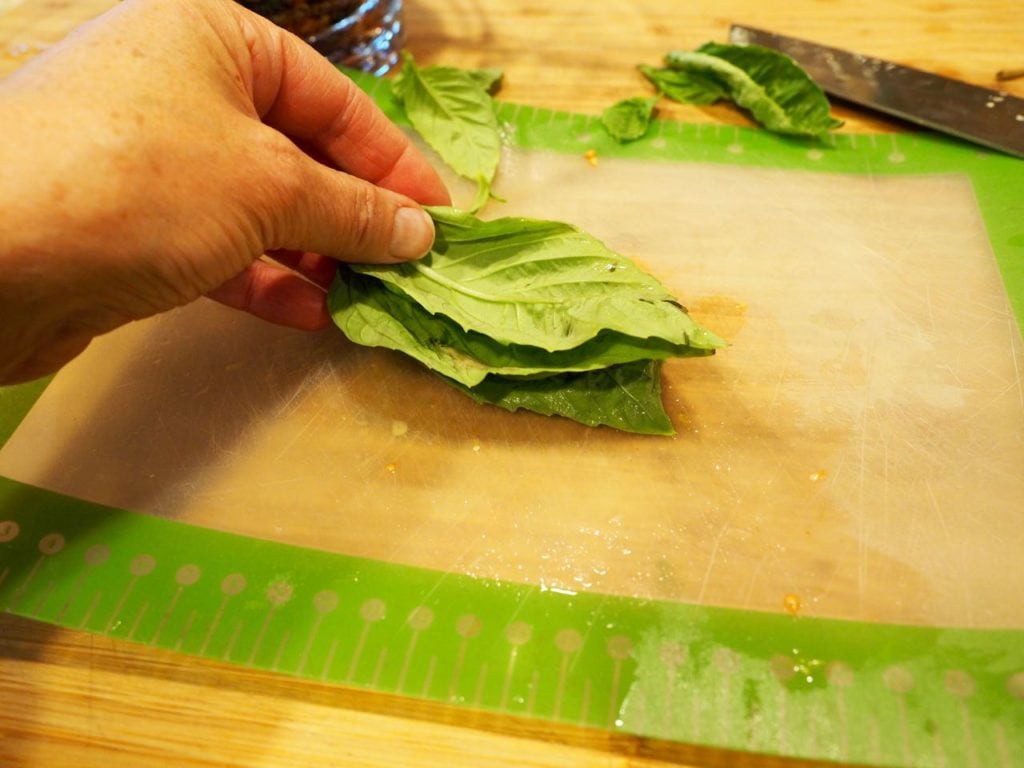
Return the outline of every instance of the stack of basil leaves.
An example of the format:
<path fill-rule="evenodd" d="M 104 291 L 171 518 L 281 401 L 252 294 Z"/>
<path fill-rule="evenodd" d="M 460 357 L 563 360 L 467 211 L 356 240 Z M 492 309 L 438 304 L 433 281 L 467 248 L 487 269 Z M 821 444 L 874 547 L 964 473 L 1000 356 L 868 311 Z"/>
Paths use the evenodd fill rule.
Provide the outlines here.
<path fill-rule="evenodd" d="M 428 208 L 437 229 L 432 251 L 422 260 L 391 265 L 342 265 L 328 297 L 333 320 L 354 343 L 397 350 L 415 358 L 479 402 L 567 417 L 590 426 L 604 425 L 635 433 L 669 435 L 674 431 L 661 399 L 660 368 L 666 358 L 710 355 L 725 342 L 696 323 L 657 280 L 576 227 L 558 222 L 508 216 L 486 221 L 453 208 Z"/>
<path fill-rule="evenodd" d="M 635 433 L 669 435 L 674 431 L 661 399 L 661 366 L 666 358 L 710 355 L 725 343 L 693 321 L 663 285 L 632 262 L 574 226 L 554 221 L 510 217 L 482 220 L 474 214 L 489 201 L 501 150 L 501 138 L 491 93 L 503 76 L 499 70 L 464 70 L 442 66 L 419 67 L 406 51 L 401 69 L 391 86 L 409 124 L 452 170 L 477 184 L 478 194 L 471 212 L 441 207 L 427 208 L 435 223 L 436 237 L 431 252 L 421 260 L 392 265 L 340 265 L 328 299 L 334 321 L 355 344 L 390 348 L 408 354 L 481 403 L 567 417 L 590 426 L 604 425 Z"/>

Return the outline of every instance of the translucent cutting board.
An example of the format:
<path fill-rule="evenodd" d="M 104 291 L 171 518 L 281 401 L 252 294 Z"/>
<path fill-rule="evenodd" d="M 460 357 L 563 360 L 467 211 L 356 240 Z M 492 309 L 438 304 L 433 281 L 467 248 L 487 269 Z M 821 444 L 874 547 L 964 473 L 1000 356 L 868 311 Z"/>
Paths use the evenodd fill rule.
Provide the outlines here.
<path fill-rule="evenodd" d="M 817 618 L 880 624 L 1003 630 L 1024 629 L 1019 555 L 1024 549 L 1024 405 L 1021 336 L 1007 289 L 1021 302 L 1020 163 L 927 138 L 854 136 L 806 146 L 739 129 L 659 124 L 647 141 L 619 148 L 583 117 L 505 106 L 508 145 L 488 216 L 523 215 L 572 221 L 657 274 L 701 322 L 731 342 L 713 358 L 672 361 L 665 366 L 664 398 L 679 434 L 672 438 L 641 437 L 477 405 L 397 353 L 355 347 L 333 330 L 312 335 L 276 328 L 205 301 L 102 337 L 52 381 L 0 454 L 0 475 L 77 498 L 188 524 L 404 568 L 423 568 L 424 581 L 506 585 L 551 599 L 622 597 L 630 604 L 742 609 L 813 631 Z M 1016 716 L 988 706 L 991 741 L 964 730 L 935 742 L 926 722 L 903 719 L 904 734 L 865 736 L 859 751 L 826 727 L 840 706 L 799 715 L 816 728 L 814 738 L 788 736 L 785 704 L 725 707 L 692 694 L 735 667 L 726 632 L 703 652 L 690 623 L 661 621 L 655 642 L 645 628 L 620 628 L 619 661 L 628 657 L 636 681 L 619 680 L 599 723 L 676 739 L 786 754 L 930 765 L 942 755 L 1001 755 L 1020 739 L 1024 659 L 999 657 L 1003 694 Z M 506 632 L 491 669 L 509 665 L 490 706 L 538 716 L 529 697 L 545 675 L 561 680 L 547 715 L 562 720 L 569 660 L 589 634 L 559 635 L 552 621 L 556 658 L 515 697 L 513 663 L 538 624 Z M 765 668 L 785 693 L 793 675 L 825 679 L 825 661 L 783 641 Z M 879 651 L 878 685 L 901 703 L 913 688 L 914 674 Z M 454 668 L 461 646 L 480 629 L 467 620 L 436 653 Z M 828 667 L 833 696 L 854 664 Z M 384 608 L 362 602 L 364 628 L 384 617 Z M 115 633 L 122 623 L 88 618 L 83 625 Z M 776 724 L 757 730 L 748 723 L 770 709 Z M 688 693 L 685 716 L 651 716 L 651 708 L 671 713 Z M 404 691 L 413 651 L 391 688 Z M 734 727 L 712 729 L 717 705 Z M 939 690 L 967 690 L 947 673 Z M 360 683 L 384 688 L 380 668 Z M 454 698 L 487 707 L 483 692 Z"/>

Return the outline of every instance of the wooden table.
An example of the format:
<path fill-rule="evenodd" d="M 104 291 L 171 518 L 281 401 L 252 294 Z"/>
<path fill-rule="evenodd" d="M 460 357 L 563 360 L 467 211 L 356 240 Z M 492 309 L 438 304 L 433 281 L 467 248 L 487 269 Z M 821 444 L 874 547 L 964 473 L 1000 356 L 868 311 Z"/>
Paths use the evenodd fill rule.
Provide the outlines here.
<path fill-rule="evenodd" d="M 733 755 L 536 722 L 447 709 L 441 706 L 305 682 L 177 655 L 103 637 L 55 628 L 0 614 L 0 762 L 5 766 L 353 766 L 541 766 L 782 765 L 778 760 Z M 665 51 L 725 39 L 730 22 L 742 22 L 861 51 L 992 87 L 997 70 L 1024 67 L 1024 37 L 1020 25 L 1018 1 L 912 0 L 897 3 L 809 0 L 774 5 L 753 0 L 627 0 L 589 1 L 408 0 L 409 47 L 421 63 L 503 67 L 506 75 L 502 99 L 545 107 L 595 113 L 616 100 L 643 92 L 635 63 L 655 63 Z M 81 23 L 112 5 L 112 0 L 0 0 L 0 76 L 7 74 Z M 729 107 L 667 107 L 662 116 L 699 122 L 738 123 L 744 119 Z M 848 131 L 899 130 L 897 124 L 838 108 Z M 1024 95 L 1024 79 L 1000 85 L 1012 93 Z"/>

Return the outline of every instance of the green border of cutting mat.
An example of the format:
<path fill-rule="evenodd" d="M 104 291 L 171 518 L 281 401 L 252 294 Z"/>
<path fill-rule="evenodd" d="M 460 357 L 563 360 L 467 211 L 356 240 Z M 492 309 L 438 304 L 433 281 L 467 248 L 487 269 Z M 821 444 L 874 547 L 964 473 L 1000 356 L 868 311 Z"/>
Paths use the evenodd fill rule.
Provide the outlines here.
<path fill-rule="evenodd" d="M 540 589 L 355 558 L 229 534 L 84 502 L 0 477 L 0 608 L 27 617 L 191 654 L 288 674 L 481 709 L 740 750 L 897 766 L 1015 766 L 1024 754 L 1024 630 L 970 630 L 865 624 Z M 743 128 L 658 122 L 646 139 L 623 147 L 609 140 L 592 117 L 503 104 L 498 114 L 514 144 L 580 154 L 593 148 L 599 157 L 627 157 L 861 174 L 963 173 L 970 178 L 1019 323 L 1024 319 L 1024 163 L 928 135 L 838 135 L 823 143 L 802 143 Z M 0 390 L 0 444 L 7 439 L 44 387 L 46 382 Z M 387 112 L 399 117 L 384 82 L 356 76 Z"/>

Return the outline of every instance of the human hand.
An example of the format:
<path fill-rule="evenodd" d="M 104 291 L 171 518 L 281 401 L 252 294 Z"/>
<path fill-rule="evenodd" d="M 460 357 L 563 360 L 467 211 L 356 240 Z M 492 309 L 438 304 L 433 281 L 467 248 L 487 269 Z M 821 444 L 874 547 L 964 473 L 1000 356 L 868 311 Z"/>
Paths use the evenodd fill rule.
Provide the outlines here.
<path fill-rule="evenodd" d="M 37 377 L 55 370 L 79 353 L 94 336 L 206 295 L 274 322 L 313 330 L 329 323 L 324 290 L 334 273 L 335 259 L 371 262 L 399 261 L 424 255 L 433 240 L 433 225 L 418 204 L 448 204 L 448 193 L 428 162 L 355 85 L 303 42 L 228 0 L 128 0 L 0 83 L 0 121 L 5 139 L 0 148 L 0 384 Z M 289 270 L 261 258 L 267 251 Z"/>

